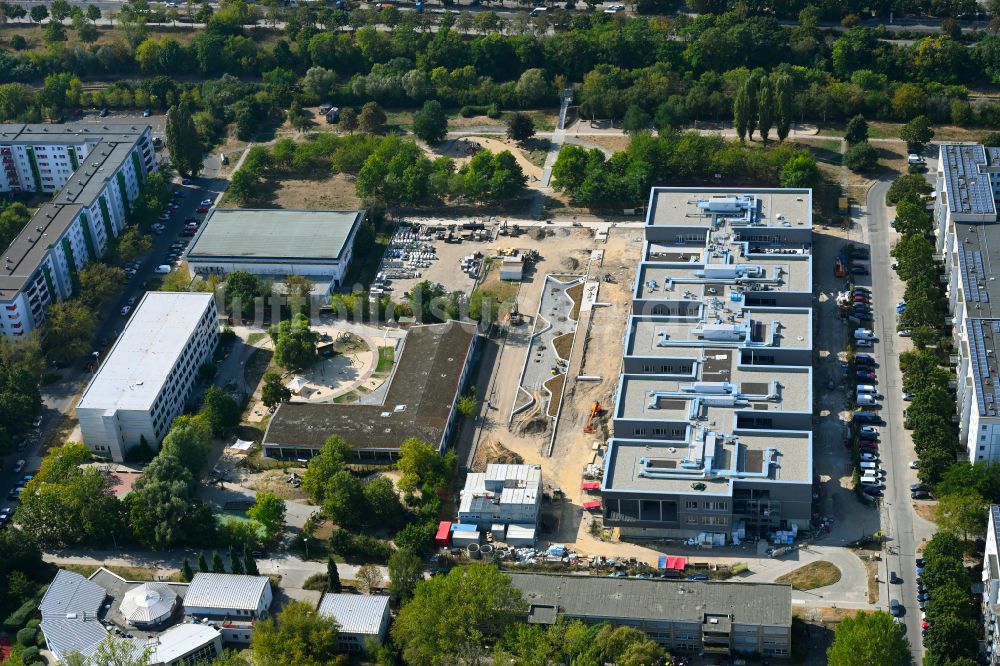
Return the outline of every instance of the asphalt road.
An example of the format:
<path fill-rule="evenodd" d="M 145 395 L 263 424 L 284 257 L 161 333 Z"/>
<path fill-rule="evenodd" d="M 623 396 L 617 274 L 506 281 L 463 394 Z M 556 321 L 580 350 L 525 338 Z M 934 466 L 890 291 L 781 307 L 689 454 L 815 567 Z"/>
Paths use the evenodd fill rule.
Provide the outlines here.
<path fill-rule="evenodd" d="M 889 224 L 893 216 L 885 204 L 885 194 L 891 183 L 891 179 L 882 179 L 869 189 L 865 213 L 861 222 L 871 253 L 871 285 L 874 303 L 875 325 L 874 330 L 879 340 L 872 353 L 878 362 L 879 391 L 885 396 L 882 405 L 882 416 L 886 423 L 881 428 L 880 454 L 883 467 L 887 472 L 885 493 L 881 508 L 882 528 L 887 537 L 882 574 L 883 585 L 888 585 L 888 599 L 896 599 L 904 606 L 907 637 L 910 643 L 914 663 L 922 663 L 921 615 L 916 599 L 916 547 L 923 535 L 915 535 L 916 518 L 911 499 L 909 486 L 916 480 L 914 472 L 907 467 L 915 455 L 903 427 L 902 381 L 897 355 L 910 344 L 897 336 L 895 314 L 896 295 L 893 290 L 894 273 L 891 268 L 890 245 L 895 235 Z M 886 581 L 890 571 L 895 571 L 902 580 L 901 584 L 889 585 Z"/>

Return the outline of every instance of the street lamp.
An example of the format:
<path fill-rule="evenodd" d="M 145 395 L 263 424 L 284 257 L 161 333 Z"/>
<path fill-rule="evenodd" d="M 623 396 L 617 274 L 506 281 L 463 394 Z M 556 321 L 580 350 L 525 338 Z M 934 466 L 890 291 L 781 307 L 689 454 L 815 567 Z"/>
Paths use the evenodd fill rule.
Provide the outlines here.
<path fill-rule="evenodd" d="M 305 550 L 305 558 L 308 559 L 308 537 L 303 537 L 303 541 Z"/>

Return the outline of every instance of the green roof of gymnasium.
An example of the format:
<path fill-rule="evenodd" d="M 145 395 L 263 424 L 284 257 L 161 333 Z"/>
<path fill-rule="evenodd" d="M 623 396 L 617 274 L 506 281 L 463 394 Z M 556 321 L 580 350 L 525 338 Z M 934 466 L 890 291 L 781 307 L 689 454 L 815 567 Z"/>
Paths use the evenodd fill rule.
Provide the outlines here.
<path fill-rule="evenodd" d="M 364 211 L 334 211 L 267 209 L 213 209 L 195 237 L 187 256 L 193 260 L 215 258 L 243 258 L 255 260 L 334 260 L 340 258 L 351 235 L 364 217 Z"/>

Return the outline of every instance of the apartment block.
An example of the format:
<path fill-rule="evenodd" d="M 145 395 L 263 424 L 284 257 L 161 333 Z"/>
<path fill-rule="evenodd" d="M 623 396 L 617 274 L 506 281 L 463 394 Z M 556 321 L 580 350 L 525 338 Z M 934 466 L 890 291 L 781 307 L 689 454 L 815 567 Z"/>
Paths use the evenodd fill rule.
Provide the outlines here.
<path fill-rule="evenodd" d="M 211 360 L 218 341 L 218 314 L 212 294 L 196 293 L 146 292 L 118 339 L 86 389 L 77 407 L 84 443 L 98 455 L 122 462 L 128 450 L 144 441 L 154 448 L 161 442 L 174 418 L 182 413 L 186 403 L 192 395 L 198 370 L 204 362 Z"/>
<path fill-rule="evenodd" d="M 1000 386 L 1000 366 L 996 357 L 1000 351 L 1000 288 L 996 283 L 993 267 L 1000 259 L 1000 227 L 997 223 L 1000 198 L 1000 148 L 971 144 L 941 144 L 936 183 L 935 221 L 938 251 L 944 266 L 951 317 L 941 323 L 952 328 L 957 357 L 956 370 L 957 415 L 961 441 L 966 444 L 969 462 L 1000 460 L 1000 406 L 996 403 Z"/>
<path fill-rule="evenodd" d="M 633 289 L 633 309 L 625 331 L 623 364 L 612 415 L 615 433 L 607 449 L 601 492 L 604 524 L 631 538 L 697 538 L 714 542 L 772 537 L 778 531 L 803 529 L 810 525 L 813 472 L 812 449 L 812 199 L 810 189 L 752 189 L 654 188 L 650 197 L 642 257 Z"/>
<path fill-rule="evenodd" d="M 36 192 L 53 194 L 52 202 L 42 206 L 5 251 L 0 269 L 0 334 L 17 338 L 24 335 L 43 323 L 47 306 L 71 296 L 73 287 L 72 275 L 88 263 L 104 256 L 111 240 L 120 234 L 145 176 L 156 168 L 150 127 L 137 125 L 102 125 L 81 123 L 53 125 L 0 125 L 0 161 L 3 165 L 0 181 L 0 192 Z"/>

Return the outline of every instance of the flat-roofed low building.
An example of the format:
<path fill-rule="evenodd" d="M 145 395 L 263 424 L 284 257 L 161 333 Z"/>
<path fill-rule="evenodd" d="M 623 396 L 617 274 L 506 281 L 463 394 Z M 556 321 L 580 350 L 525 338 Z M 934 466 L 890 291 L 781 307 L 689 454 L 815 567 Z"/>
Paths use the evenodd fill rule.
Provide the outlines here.
<path fill-rule="evenodd" d="M 211 211 L 194 238 L 185 256 L 192 277 L 231 272 L 239 270 L 280 281 L 290 276 L 301 276 L 323 285 L 326 292 L 341 286 L 351 263 L 356 235 L 365 215 L 364 211 L 255 209 L 216 209 Z"/>
<path fill-rule="evenodd" d="M 812 323 L 811 190 L 746 188 L 742 189 L 653 188 L 645 230 L 646 238 L 633 289 L 633 311 L 626 328 L 622 372 L 612 411 L 614 433 L 605 456 L 601 490 L 604 524 L 631 538 L 701 538 L 716 543 L 747 538 L 771 538 L 774 533 L 808 528 L 811 520 L 812 470 Z"/>
<path fill-rule="evenodd" d="M 527 607 L 527 623 L 552 625 L 561 619 L 635 627 L 672 652 L 701 653 L 708 655 L 759 654 L 768 657 L 789 657 L 791 648 L 791 586 L 761 583 L 655 580 L 531 573 L 509 573 L 515 588 L 519 590 Z"/>
<path fill-rule="evenodd" d="M 351 654 L 365 653 L 369 640 L 380 644 L 384 643 L 390 622 L 389 597 L 382 595 L 364 595 L 328 592 L 323 595 L 318 608 L 318 613 L 322 616 L 335 620 L 337 624 L 338 644 L 341 651 Z"/>
<path fill-rule="evenodd" d="M 199 367 L 212 358 L 218 339 L 217 311 L 213 295 L 204 293 L 148 292 L 142 299 L 88 386 L 76 408 L 84 442 L 95 454 L 122 462 L 128 450 L 144 441 L 155 448 L 166 434 L 173 419 L 180 414 L 192 393 Z"/>
<path fill-rule="evenodd" d="M 441 452 L 446 448 L 455 422 L 455 408 L 473 362 L 480 337 L 475 324 L 452 321 L 441 324 L 414 326 L 408 330 L 388 387 L 367 397 L 372 401 L 353 404 L 288 402 L 281 404 L 271 418 L 263 438 L 263 445 L 266 456 L 281 459 L 309 459 L 317 454 L 330 436 L 338 435 L 350 444 L 359 461 L 389 461 L 398 457 L 399 448 L 408 438 L 416 438 L 429 443 Z"/>
<path fill-rule="evenodd" d="M 253 620 L 267 618 L 273 598 L 269 577 L 264 576 L 198 572 L 194 576 L 184 597 L 184 610 L 186 614 L 196 618 Z"/>

